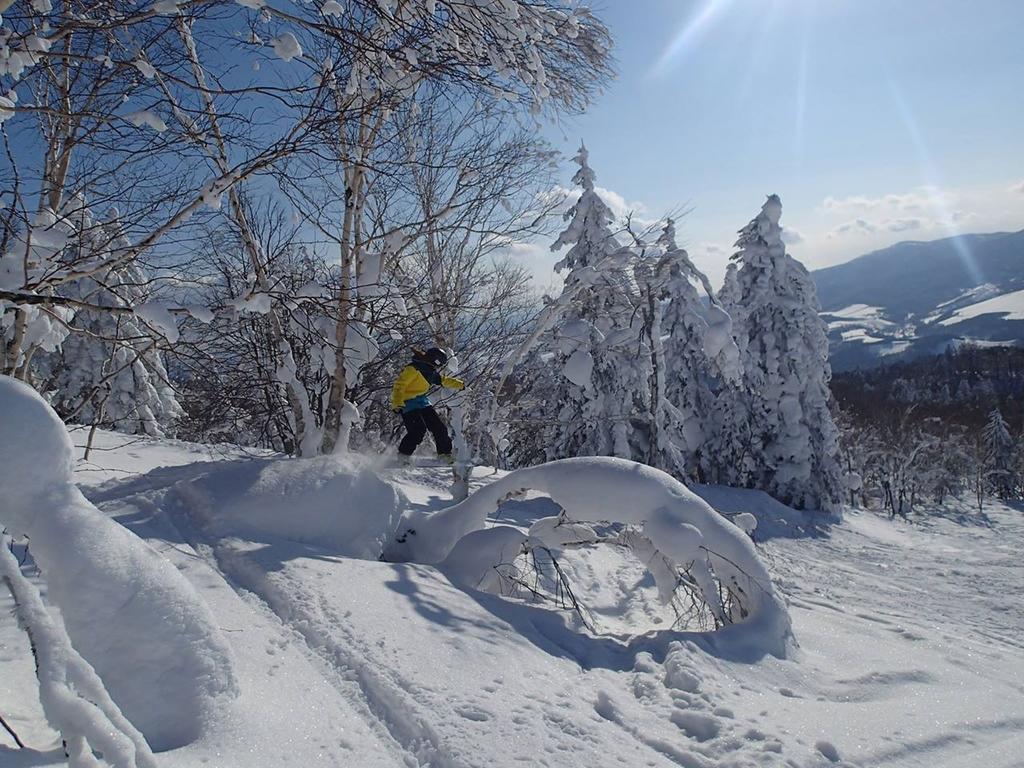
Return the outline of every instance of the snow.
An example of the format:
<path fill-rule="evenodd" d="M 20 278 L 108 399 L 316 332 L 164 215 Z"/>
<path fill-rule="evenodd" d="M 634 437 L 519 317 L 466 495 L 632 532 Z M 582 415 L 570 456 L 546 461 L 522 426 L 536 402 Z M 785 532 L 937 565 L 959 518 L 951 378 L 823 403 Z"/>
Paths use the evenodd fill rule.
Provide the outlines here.
<path fill-rule="evenodd" d="M 840 332 L 845 332 L 857 333 L 849 340 L 861 340 L 868 344 L 872 334 L 881 334 L 895 330 L 897 324 L 885 318 L 883 308 L 860 303 L 851 305 L 835 311 L 826 311 L 821 314 L 826 321 L 829 333 Z M 843 337 L 846 340 L 845 333 Z"/>
<path fill-rule="evenodd" d="M 166 15 L 175 15 L 180 13 L 180 9 L 179 4 L 182 0 L 156 0 L 151 7 L 151 9 L 155 14 Z"/>
<path fill-rule="evenodd" d="M 501 595 L 509 589 L 498 566 L 510 564 L 524 551 L 524 545 L 530 537 L 518 529 L 510 526 L 496 526 L 474 531 L 461 538 L 438 568 L 456 585 Z"/>
<path fill-rule="evenodd" d="M 0 379 L 0 411 L 5 416 L 1 425 L 5 439 L 0 440 L 0 468 L 3 472 L 5 504 L 4 519 L 9 526 L 26 525 L 32 503 L 55 487 L 71 483 L 73 468 L 73 447 L 66 428 L 35 391 L 26 385 L 3 375 Z"/>
<path fill-rule="evenodd" d="M 155 768 L 155 760 L 142 735 L 128 722 L 110 697 L 96 673 L 73 648 L 67 635 L 48 612 L 37 588 L 23 576 L 8 537 L 0 534 L 0 575 L 14 598 L 19 622 L 31 629 L 34 655 L 38 670 L 40 704 L 48 722 L 61 733 L 67 745 L 71 766 L 88 765 L 89 749 L 101 752 L 108 763 L 116 768 Z"/>
<path fill-rule="evenodd" d="M 344 13 L 342 6 L 335 0 L 328 0 L 321 5 L 321 14 L 328 17 L 331 16 L 342 17 Z"/>
<path fill-rule="evenodd" d="M 302 49 L 294 34 L 290 32 L 284 32 L 272 40 L 272 44 L 275 54 L 282 60 L 287 62 L 302 56 Z"/>
<path fill-rule="evenodd" d="M 953 315 L 943 320 L 939 324 L 945 326 L 954 325 L 987 314 L 1003 314 L 1003 320 L 1024 320 L 1024 290 L 1019 290 L 998 296 L 964 307 L 959 308 Z"/>
<path fill-rule="evenodd" d="M 145 59 L 141 57 L 135 59 L 132 63 L 143 76 L 147 79 L 151 79 L 155 76 L 156 72 L 155 68 Z"/>
<path fill-rule="evenodd" d="M 239 312 L 257 314 L 266 314 L 270 312 L 272 307 L 272 297 L 269 293 L 253 292 L 234 302 L 234 305 Z"/>
<path fill-rule="evenodd" d="M 15 113 L 15 102 L 6 96 L 0 96 L 0 123 L 3 123 L 4 121 L 13 117 Z"/>
<path fill-rule="evenodd" d="M 124 117 L 135 126 L 140 127 L 144 125 L 149 127 L 158 132 L 165 132 L 168 128 L 167 124 L 156 114 L 149 110 L 140 110 L 128 114 Z"/>
<path fill-rule="evenodd" d="M 593 356 L 587 349 L 581 348 L 572 353 L 566 361 L 563 370 L 563 375 L 574 384 L 587 389 L 591 384 L 594 362 Z"/>
<path fill-rule="evenodd" d="M 841 332 L 841 337 L 843 342 L 851 342 L 858 341 L 862 343 L 869 344 L 884 342 L 885 340 L 870 335 L 868 331 L 862 328 L 859 328 Z"/>
<path fill-rule="evenodd" d="M 167 339 L 169 343 L 173 344 L 177 342 L 179 335 L 176 319 L 169 311 L 167 306 L 158 302 L 145 302 L 134 307 L 134 314 Z"/>
<path fill-rule="evenodd" d="M 900 340 L 887 342 L 885 348 L 880 350 L 880 355 L 884 356 L 897 355 L 901 354 L 912 345 L 913 342 L 909 340 Z"/>
<path fill-rule="evenodd" d="M 863 320 L 880 318 L 883 312 L 882 308 L 860 303 L 851 305 L 838 310 L 826 313 L 837 318 Z"/>
<path fill-rule="evenodd" d="M 62 621 L 75 650 L 97 671 L 111 697 L 155 750 L 181 746 L 197 739 L 216 701 L 233 693 L 234 685 L 230 652 L 209 609 L 178 571 L 131 533 L 100 513 L 71 482 L 73 447 L 65 427 L 41 397 L 25 385 L 5 376 L 0 381 L 0 486 L 6 490 L 1 523 L 13 535 L 29 536 L 31 556 L 44 575 L 48 601 L 60 610 Z"/>
<path fill-rule="evenodd" d="M 204 324 L 209 324 L 214 320 L 215 314 L 212 310 L 207 307 L 193 305 L 184 308 L 192 318 Z"/>
<path fill-rule="evenodd" d="M 371 469 L 340 456 L 326 456 L 302 461 L 252 460 L 229 464 L 189 483 L 182 483 L 177 489 L 193 510 L 201 510 L 208 532 L 225 536 L 238 535 L 250 541 L 284 540 L 325 547 L 342 557 L 376 559 L 398 523 L 399 499 L 392 487 L 377 477 Z M 344 498 L 348 513 L 339 515 L 338 504 Z M 301 514 L 287 514 L 288 509 L 301 510 Z"/>
<path fill-rule="evenodd" d="M 558 555 L 576 594 L 594 616 L 596 633 L 547 603 L 465 587 L 453 570 L 340 555 L 340 545 L 299 541 L 307 520 L 319 521 L 317 483 L 339 488 L 345 474 L 374 474 L 397 493 L 397 508 L 428 515 L 447 507 L 448 469 L 389 469 L 367 457 L 320 464 L 207 446 L 100 432 L 90 463 L 77 462 L 76 479 L 90 483 L 87 494 L 111 519 L 141 537 L 187 581 L 215 616 L 231 652 L 239 696 L 223 700 L 207 717 L 200 739 L 155 756 L 161 768 L 213 765 L 219 768 L 269 768 L 283 765 L 436 766 L 516 765 L 789 766 L 820 768 L 836 764 L 869 768 L 1016 768 L 1024 743 L 1024 649 L 1020 645 L 1024 604 L 1019 588 L 1019 552 L 1024 545 L 1024 516 L 1019 509 L 987 504 L 984 518 L 966 508 L 904 524 L 857 511 L 828 528 L 758 492 L 702 485 L 695 490 L 737 523 L 745 513 L 757 519 L 758 547 L 786 599 L 799 647 L 784 658 L 736 659 L 704 634 L 682 631 L 638 560 L 620 549 L 602 546 L 564 549 Z M 0 765 L 64 765 L 59 742 L 41 719 L 31 656 L 9 613 L 10 598 L 0 589 L 0 711 L 30 747 L 19 751 L 0 730 Z M 500 527 L 481 531 L 492 551 L 534 532 L 550 544 L 560 510 L 548 499 L 531 493 L 492 515 Z M 240 517 L 247 504 L 279 502 L 277 535 Z M 338 494 L 333 510 L 340 519 L 375 511 Z M 478 467 L 470 488 L 485 488 L 507 475 Z M 31 424 L 43 439 L 65 445 L 53 421 Z M 76 427 L 73 442 L 82 445 L 86 431 Z M 20 439 L 24 451 L 37 443 Z"/>

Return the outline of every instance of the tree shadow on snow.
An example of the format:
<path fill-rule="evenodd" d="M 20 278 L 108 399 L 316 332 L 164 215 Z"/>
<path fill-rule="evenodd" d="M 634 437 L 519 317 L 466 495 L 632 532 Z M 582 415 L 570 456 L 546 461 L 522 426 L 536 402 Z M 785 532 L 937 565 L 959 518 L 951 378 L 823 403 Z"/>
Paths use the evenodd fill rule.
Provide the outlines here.
<path fill-rule="evenodd" d="M 730 518 L 744 512 L 752 514 L 757 518 L 758 524 L 753 537 L 757 543 L 777 539 L 828 538 L 832 526 L 840 522 L 840 518 L 825 512 L 798 510 L 784 504 L 762 491 L 721 486 L 695 484 L 688 487 L 724 516 Z"/>
<path fill-rule="evenodd" d="M 461 633 L 472 633 L 476 639 L 495 644 L 508 644 L 511 636 L 527 641 L 546 654 L 575 663 L 583 670 L 602 669 L 613 671 L 628 671 L 634 668 L 637 654 L 648 652 L 659 664 L 664 662 L 670 644 L 674 642 L 688 643 L 707 654 L 723 660 L 741 663 L 755 663 L 766 656 L 765 652 L 749 642 L 737 642 L 736 630 L 743 630 L 742 624 L 719 632 L 690 632 L 665 629 L 634 635 L 601 635 L 570 625 L 568 613 L 471 589 L 464 589 L 453 584 L 438 570 L 430 566 L 406 564 L 391 564 L 397 579 L 385 582 L 387 587 L 407 598 L 413 610 L 424 619 Z M 454 591 L 468 597 L 497 621 L 483 621 L 470 615 L 460 615 L 453 609 L 459 601 L 444 598 L 443 592 Z M 426 593 L 423 588 L 425 582 L 440 591 L 436 596 Z"/>

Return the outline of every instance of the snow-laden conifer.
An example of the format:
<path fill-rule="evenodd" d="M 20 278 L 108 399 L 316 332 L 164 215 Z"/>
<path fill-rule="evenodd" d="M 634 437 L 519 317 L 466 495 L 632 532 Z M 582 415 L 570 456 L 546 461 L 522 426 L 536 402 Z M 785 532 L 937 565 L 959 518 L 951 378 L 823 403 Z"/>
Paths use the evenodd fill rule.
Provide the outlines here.
<path fill-rule="evenodd" d="M 982 434 L 984 453 L 985 474 L 990 489 L 997 497 L 1005 499 L 1017 497 L 1020 482 L 1017 473 L 1017 459 L 1014 441 L 999 408 L 992 408 Z"/>
<path fill-rule="evenodd" d="M 759 215 L 740 231 L 737 248 L 722 296 L 725 309 L 732 318 L 743 369 L 743 389 L 732 389 L 719 405 L 716 444 L 719 482 L 761 487 L 782 500 L 799 507 L 829 509 L 839 502 L 841 485 L 838 432 L 829 409 L 828 341 L 814 286 L 805 268 L 785 251 L 780 229 L 781 201 L 774 194 L 768 198 Z"/>
<path fill-rule="evenodd" d="M 564 214 L 569 224 L 552 246 L 553 251 L 571 246 L 555 269 L 568 271 L 564 290 L 575 296 L 565 306 L 548 337 L 555 350 L 550 363 L 564 374 L 547 398 L 542 421 L 549 426 L 548 459 L 585 455 L 606 455 L 645 460 L 648 452 L 647 405 L 651 352 L 642 337 L 642 320 L 637 308 L 640 298 L 633 272 L 636 256 L 630 248 L 621 246 L 612 232 L 613 214 L 595 190 L 595 175 L 588 163 L 588 152 L 582 144 L 574 160 L 580 166 L 572 181 L 582 188 L 578 201 Z"/>
<path fill-rule="evenodd" d="M 82 206 L 75 248 L 93 250 L 96 263 L 109 261 L 116 266 L 107 271 L 68 283 L 61 294 L 96 309 L 80 308 L 70 326 L 71 332 L 58 350 L 37 360 L 40 375 L 45 375 L 47 390 L 53 392 L 53 405 L 59 413 L 76 422 L 106 427 L 125 432 L 160 436 L 183 413 L 170 384 L 159 347 L 160 329 L 153 329 L 136 313 L 104 310 L 146 306 L 145 287 L 148 281 L 137 261 L 121 263 L 117 257 L 120 251 L 131 246 L 122 233 L 117 210 L 112 208 L 104 222 L 94 222 L 90 209 Z"/>
<path fill-rule="evenodd" d="M 708 454 L 709 426 L 717 389 L 739 380 L 739 354 L 732 336 L 732 319 L 717 303 L 707 278 L 693 263 L 686 251 L 677 245 L 673 219 L 668 219 L 657 242 L 661 254 L 656 273 L 660 288 L 659 325 L 665 341 L 659 338 L 655 344 L 663 346 L 665 403 L 660 408 L 656 419 L 662 453 L 679 454 L 683 460 L 681 467 L 671 469 L 677 476 L 703 479 L 711 458 Z M 697 284 L 704 286 L 708 302 L 706 306 L 698 291 Z"/>

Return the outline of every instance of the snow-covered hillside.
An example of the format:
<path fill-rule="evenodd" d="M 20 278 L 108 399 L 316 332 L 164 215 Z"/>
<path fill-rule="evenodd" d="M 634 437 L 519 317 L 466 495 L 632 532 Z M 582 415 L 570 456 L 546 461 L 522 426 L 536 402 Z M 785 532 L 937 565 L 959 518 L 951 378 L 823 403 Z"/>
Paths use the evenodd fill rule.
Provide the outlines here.
<path fill-rule="evenodd" d="M 596 631 L 586 629 L 577 615 L 550 605 L 458 587 L 436 567 L 365 560 L 346 548 L 345 532 L 360 540 L 393 526 L 398 512 L 436 510 L 449 504 L 447 469 L 393 469 L 365 460 L 352 464 L 242 456 L 238 452 L 100 432 L 90 463 L 79 462 L 75 475 L 90 500 L 177 568 L 202 598 L 229 646 L 239 694 L 212 712 L 200 739 L 182 748 L 156 754 L 158 766 L 454 766 L 555 765 L 808 766 L 1019 766 L 1024 743 L 1024 615 L 1017 554 L 1024 543 L 1022 511 L 1003 507 L 909 526 L 856 512 L 826 532 L 805 527 L 804 516 L 759 494 L 709 486 L 699 492 L 725 514 L 752 512 L 760 518 L 761 550 L 788 602 L 798 647 L 782 659 L 770 655 L 738 656 L 706 636 L 672 630 L 673 610 L 660 604 L 654 582 L 636 559 L 614 547 L 567 549 L 559 562 Z M 10 597 L 0 597 L 0 713 L 27 743 L 21 751 L 0 731 L 0 766 L 62 765 L 61 752 L 40 711 L 28 642 L 10 617 Z M 535 496 L 502 505 L 499 523 L 523 529 L 554 512 L 550 500 Z M 488 485 L 501 474 L 478 468 L 472 486 Z"/>

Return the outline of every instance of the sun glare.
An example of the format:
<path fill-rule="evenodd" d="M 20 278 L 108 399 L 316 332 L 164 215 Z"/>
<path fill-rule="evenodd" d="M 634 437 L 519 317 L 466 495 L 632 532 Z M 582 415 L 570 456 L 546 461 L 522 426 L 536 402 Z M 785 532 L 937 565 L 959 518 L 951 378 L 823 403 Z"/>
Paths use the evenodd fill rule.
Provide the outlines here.
<path fill-rule="evenodd" d="M 948 199 L 944 193 L 942 179 L 916 119 L 898 83 L 890 76 L 888 82 L 889 89 L 901 121 L 909 136 L 918 159 L 922 180 L 922 187 L 926 190 L 932 210 L 938 222 L 952 240 L 952 244 L 970 277 L 979 284 L 985 283 L 984 277 L 970 248 L 963 238 Z"/>

